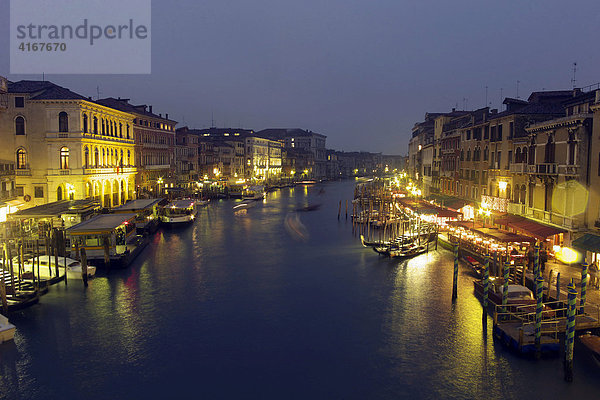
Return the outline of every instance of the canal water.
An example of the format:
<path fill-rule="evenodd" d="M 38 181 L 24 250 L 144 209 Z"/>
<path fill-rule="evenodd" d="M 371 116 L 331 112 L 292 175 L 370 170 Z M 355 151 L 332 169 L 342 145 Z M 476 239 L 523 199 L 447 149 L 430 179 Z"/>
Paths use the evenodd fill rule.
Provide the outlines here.
<path fill-rule="evenodd" d="M 337 219 L 339 201 L 352 198 L 354 182 L 340 182 L 290 188 L 270 193 L 264 201 L 248 209 L 232 208 L 240 202 L 225 200 L 214 202 L 200 211 L 198 220 L 190 227 L 159 231 L 130 268 L 95 277 L 86 291 L 80 282 L 55 285 L 39 304 L 11 317 L 18 329 L 14 343 L 0 344 L 0 395 L 8 399 L 151 399 L 178 398 L 219 399 L 335 399 L 462 398 L 519 399 L 552 398 L 593 398 L 600 393 L 600 367 L 579 347 L 575 348 L 574 384 L 564 383 L 560 357 L 533 360 L 515 355 L 493 340 L 490 321 L 487 333 L 482 328 L 480 303 L 473 294 L 472 277 L 461 269 L 457 303 L 451 303 L 452 253 L 442 249 L 405 261 L 385 259 L 362 247 L 344 213 Z M 295 212 L 296 208 L 322 204 L 316 211 Z"/>

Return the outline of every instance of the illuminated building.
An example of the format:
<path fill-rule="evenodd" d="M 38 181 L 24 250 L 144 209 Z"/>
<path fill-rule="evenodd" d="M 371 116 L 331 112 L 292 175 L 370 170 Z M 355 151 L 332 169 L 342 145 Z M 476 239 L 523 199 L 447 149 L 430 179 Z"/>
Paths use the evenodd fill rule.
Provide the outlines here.
<path fill-rule="evenodd" d="M 0 159 L 15 160 L 16 184 L 15 189 L 19 199 L 32 206 L 63 199 L 79 199 L 94 198 L 100 200 L 103 206 L 110 207 L 121 204 L 135 196 L 135 158 L 133 132 L 134 115 L 98 104 L 90 99 L 47 81 L 20 81 L 8 84 L 8 106 L 6 111 L 0 115 L 0 129 L 3 145 L 0 149 Z"/>
<path fill-rule="evenodd" d="M 129 99 L 116 98 L 105 98 L 97 101 L 97 103 L 129 113 L 134 115 L 133 128 L 133 134 L 135 142 L 136 165 L 138 169 L 136 184 L 137 191 L 147 194 L 156 189 L 158 179 L 162 177 L 164 184 L 169 185 L 176 182 L 175 169 L 175 129 L 176 121 L 169 119 L 168 114 L 162 115 L 153 113 L 153 107 L 145 105 L 133 105 L 129 103 Z"/>
<path fill-rule="evenodd" d="M 280 179 L 282 167 L 281 153 L 282 146 L 280 142 L 273 140 L 257 137 L 246 137 L 245 142 L 246 169 L 245 167 L 246 178 L 254 181 L 263 182 L 275 181 Z"/>

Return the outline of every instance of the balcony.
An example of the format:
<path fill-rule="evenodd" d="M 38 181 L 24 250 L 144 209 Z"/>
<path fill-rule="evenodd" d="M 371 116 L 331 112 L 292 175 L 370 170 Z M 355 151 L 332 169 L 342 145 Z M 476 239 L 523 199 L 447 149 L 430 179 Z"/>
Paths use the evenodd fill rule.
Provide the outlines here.
<path fill-rule="evenodd" d="M 558 168 L 558 173 L 559 175 L 578 176 L 580 172 L 580 167 L 577 165 L 559 165 Z"/>
<path fill-rule="evenodd" d="M 125 167 L 121 168 L 113 167 L 105 167 L 101 168 L 83 168 L 83 175 L 94 175 L 109 174 L 113 174 L 120 173 L 118 174 L 134 173 L 138 170 L 134 167 Z"/>
<path fill-rule="evenodd" d="M 526 166 L 528 167 L 528 173 L 530 174 L 545 175 L 557 175 L 558 165 L 555 163 L 539 163 L 541 164 L 530 165 Z"/>
<path fill-rule="evenodd" d="M 510 173 L 517 174 L 525 174 L 527 171 L 527 164 L 523 163 L 517 163 L 515 164 L 511 164 L 509 168 Z"/>
<path fill-rule="evenodd" d="M 31 170 L 28 168 L 18 168 L 20 169 L 15 169 L 15 175 L 18 176 L 31 176 Z"/>
<path fill-rule="evenodd" d="M 104 141 L 111 142 L 115 142 L 127 144 L 134 144 L 134 140 L 132 136 L 130 139 L 124 138 L 91 133 L 75 132 L 46 132 L 46 138 L 51 140 L 56 139 L 91 139 Z"/>

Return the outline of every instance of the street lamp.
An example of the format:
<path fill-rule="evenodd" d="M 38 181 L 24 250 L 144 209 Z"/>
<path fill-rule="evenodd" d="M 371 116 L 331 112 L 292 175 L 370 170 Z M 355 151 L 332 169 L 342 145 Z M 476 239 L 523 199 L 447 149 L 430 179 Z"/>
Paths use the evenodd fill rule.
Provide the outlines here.
<path fill-rule="evenodd" d="M 491 211 L 488 209 L 486 205 L 481 205 L 483 206 L 478 209 L 478 213 L 483 216 L 483 226 L 485 229 L 485 219 L 491 215 Z"/>

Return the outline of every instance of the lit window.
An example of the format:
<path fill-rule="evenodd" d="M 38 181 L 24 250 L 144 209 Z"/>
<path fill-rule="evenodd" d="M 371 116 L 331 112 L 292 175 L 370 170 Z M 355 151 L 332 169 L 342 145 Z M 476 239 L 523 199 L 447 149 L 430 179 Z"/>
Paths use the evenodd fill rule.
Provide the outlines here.
<path fill-rule="evenodd" d="M 68 169 L 69 167 L 69 149 L 66 147 L 62 147 L 60 150 L 60 168 L 63 169 Z"/>
<path fill-rule="evenodd" d="M 16 153 L 17 169 L 27 169 L 27 154 L 25 150 L 26 149 L 21 148 L 19 149 L 18 149 Z"/>

